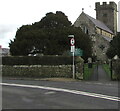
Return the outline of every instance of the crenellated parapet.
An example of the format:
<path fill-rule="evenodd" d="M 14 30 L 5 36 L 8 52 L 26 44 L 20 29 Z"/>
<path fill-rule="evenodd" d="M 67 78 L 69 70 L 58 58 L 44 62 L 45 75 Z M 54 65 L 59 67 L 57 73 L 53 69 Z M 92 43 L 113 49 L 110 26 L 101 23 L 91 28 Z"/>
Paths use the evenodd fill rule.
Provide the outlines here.
<path fill-rule="evenodd" d="M 116 11 L 117 11 L 117 6 L 115 2 L 109 2 L 109 4 L 106 3 L 108 2 L 103 2 L 101 6 L 100 2 L 96 2 L 95 7 L 97 8 L 94 10 L 104 9 L 102 10 L 108 9 L 112 9 Z"/>
<path fill-rule="evenodd" d="M 106 25 L 107 25 L 107 27 L 111 29 L 116 36 L 117 30 L 117 4 L 114 2 L 109 2 L 109 4 L 106 3 L 108 2 L 103 2 L 101 5 L 100 2 L 96 2 L 95 5 L 96 15 L 96 19 L 101 21 L 102 22 Z"/>

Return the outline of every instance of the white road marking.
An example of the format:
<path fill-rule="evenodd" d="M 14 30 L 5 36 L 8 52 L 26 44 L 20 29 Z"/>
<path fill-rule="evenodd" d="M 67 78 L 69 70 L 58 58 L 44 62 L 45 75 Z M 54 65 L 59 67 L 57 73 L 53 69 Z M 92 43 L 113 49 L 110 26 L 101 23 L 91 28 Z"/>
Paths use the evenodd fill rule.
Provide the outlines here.
<path fill-rule="evenodd" d="M 111 86 L 113 84 L 109 83 L 104 83 L 96 82 L 90 83 L 92 82 L 85 82 L 88 84 L 93 84 L 102 85 L 106 85 Z"/>
<path fill-rule="evenodd" d="M 116 102 L 120 101 L 120 98 L 119 97 L 111 96 L 100 94 L 93 93 L 89 92 L 80 91 L 67 89 L 59 88 L 50 87 L 42 86 L 29 85 L 17 84 L 2 83 L 1 83 L 0 82 L 1 85 L 12 86 L 22 87 L 31 88 L 35 88 L 48 90 L 57 91 L 70 93 L 75 94 L 87 96 L 99 98 L 104 99 L 115 101 L 118 101 Z"/>
<path fill-rule="evenodd" d="M 44 94 L 48 95 L 57 93 L 53 91 L 49 91 L 44 93 Z"/>

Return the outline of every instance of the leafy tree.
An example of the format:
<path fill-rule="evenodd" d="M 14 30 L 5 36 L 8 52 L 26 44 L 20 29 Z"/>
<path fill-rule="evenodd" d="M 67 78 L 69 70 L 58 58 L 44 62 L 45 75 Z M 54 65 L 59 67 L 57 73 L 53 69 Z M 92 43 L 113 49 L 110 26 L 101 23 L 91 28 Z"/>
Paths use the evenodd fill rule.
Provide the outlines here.
<path fill-rule="evenodd" d="M 42 28 L 53 29 L 57 28 L 61 28 L 71 26 L 72 23 L 68 20 L 67 16 L 62 12 L 61 11 L 57 11 L 56 14 L 55 14 L 51 12 L 46 14 L 46 16 L 42 18 L 40 22 L 36 22 L 34 25 L 36 26 L 34 27 Z"/>
<path fill-rule="evenodd" d="M 68 36 L 68 35 L 73 34 L 75 35 L 76 44 L 75 44 L 77 48 L 81 48 L 84 52 L 83 57 L 86 58 L 90 56 L 91 56 L 91 41 L 88 35 L 84 34 L 81 29 L 82 28 L 76 28 L 72 26 L 71 27 L 71 22 L 69 21 L 67 17 L 63 12 L 57 11 L 56 13 L 52 13 L 52 12 L 46 14 L 46 16 L 41 19 L 42 20 L 31 25 L 24 25 L 17 30 L 16 35 L 14 40 L 9 43 L 11 55 L 27 55 L 33 51 L 33 49 L 36 49 L 38 53 L 41 53 L 45 55 L 60 55 L 64 53 L 65 51 L 70 50 L 70 42 Z"/>
<path fill-rule="evenodd" d="M 115 36 L 114 37 L 112 41 L 110 43 L 110 48 L 108 50 L 106 54 L 108 57 L 108 58 L 112 59 L 115 55 L 118 55 L 120 58 L 120 32 L 117 32 L 119 33 Z"/>

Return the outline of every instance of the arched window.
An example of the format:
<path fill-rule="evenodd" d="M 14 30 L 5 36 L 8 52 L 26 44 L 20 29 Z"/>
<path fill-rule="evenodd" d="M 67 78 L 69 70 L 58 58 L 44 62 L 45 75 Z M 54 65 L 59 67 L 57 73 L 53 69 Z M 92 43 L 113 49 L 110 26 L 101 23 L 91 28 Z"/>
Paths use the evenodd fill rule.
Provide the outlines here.
<path fill-rule="evenodd" d="M 89 31 L 87 26 L 85 25 L 87 24 L 81 24 L 81 28 L 82 30 L 85 34 L 89 34 Z"/>
<path fill-rule="evenodd" d="M 88 28 L 86 34 L 89 34 Z"/>
<path fill-rule="evenodd" d="M 84 32 L 85 34 L 89 34 L 88 28 L 85 26 L 84 27 Z"/>

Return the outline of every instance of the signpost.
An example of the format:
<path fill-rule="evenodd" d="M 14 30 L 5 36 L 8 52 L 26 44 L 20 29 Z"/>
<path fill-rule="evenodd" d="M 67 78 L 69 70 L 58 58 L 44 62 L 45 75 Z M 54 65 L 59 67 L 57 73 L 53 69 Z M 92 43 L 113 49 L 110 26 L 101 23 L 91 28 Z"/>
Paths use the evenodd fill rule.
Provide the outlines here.
<path fill-rule="evenodd" d="M 83 50 L 79 49 L 81 48 L 76 48 L 75 51 L 75 56 L 83 56 Z"/>
<path fill-rule="evenodd" d="M 74 35 L 70 35 L 67 37 L 71 37 L 70 43 L 71 45 L 71 51 L 73 55 L 73 79 L 75 79 L 75 66 L 74 59 L 75 47 L 75 42 Z"/>
<path fill-rule="evenodd" d="M 73 38 L 70 40 L 71 46 L 74 46 L 75 42 L 74 38 Z"/>
<path fill-rule="evenodd" d="M 72 53 L 75 52 L 75 46 L 71 46 L 71 51 Z"/>

